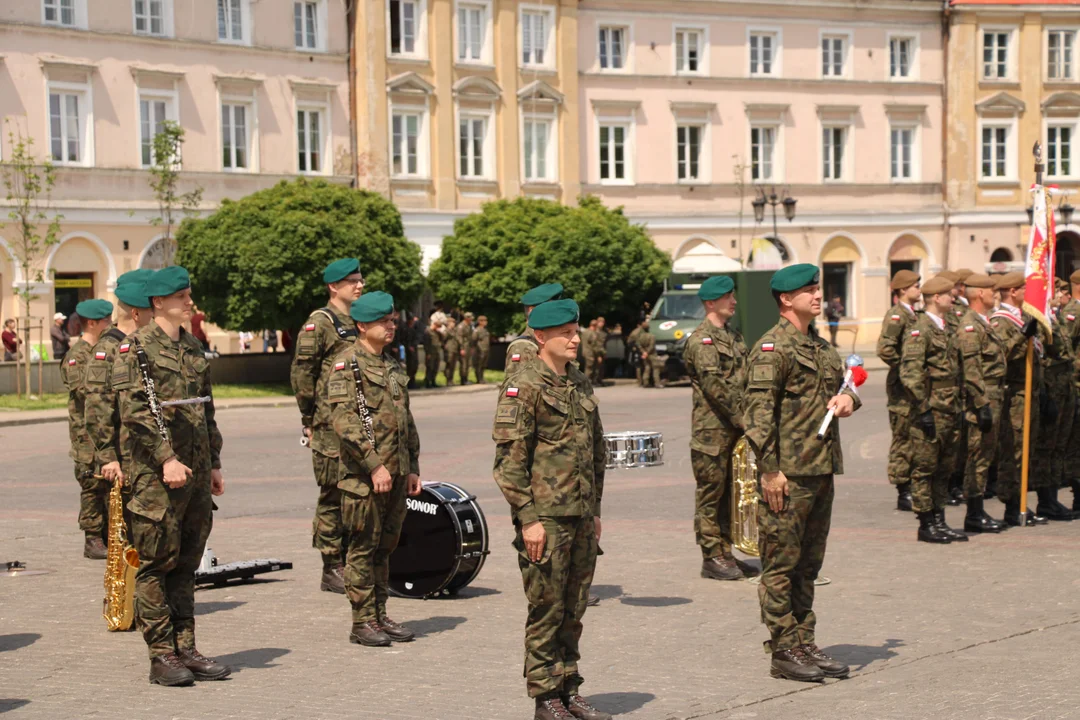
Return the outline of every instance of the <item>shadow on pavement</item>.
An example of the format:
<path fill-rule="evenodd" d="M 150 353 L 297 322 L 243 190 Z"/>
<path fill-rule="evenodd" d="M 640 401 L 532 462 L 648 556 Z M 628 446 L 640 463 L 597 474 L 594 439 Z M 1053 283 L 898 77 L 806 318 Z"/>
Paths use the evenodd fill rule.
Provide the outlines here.
<path fill-rule="evenodd" d="M 23 633 L 19 634 L 0 635 L 0 652 L 13 651 L 31 645 L 41 638 L 41 635 L 37 633 Z"/>
<path fill-rule="evenodd" d="M 627 692 L 618 692 L 587 695 L 586 699 L 598 709 L 611 713 L 628 713 L 639 709 L 655 699 L 655 695 L 649 693 Z"/>
<path fill-rule="evenodd" d="M 230 666 L 235 674 L 245 669 L 267 669 L 279 666 L 274 661 L 278 658 L 290 652 L 290 650 L 282 648 L 258 648 L 213 658 L 217 661 Z"/>
<path fill-rule="evenodd" d="M 899 655 L 894 649 L 905 645 L 904 640 L 894 639 L 888 639 L 880 646 L 844 644 L 835 645 L 822 649 L 828 654 L 851 665 L 852 671 L 858 671 L 863 669 L 868 665 L 877 660 L 887 660 Z"/>
<path fill-rule="evenodd" d="M 462 589 L 454 595 L 448 596 L 444 599 L 463 599 L 467 598 L 501 594 L 501 591 L 493 588 L 477 587 L 470 586 Z"/>
<path fill-rule="evenodd" d="M 467 621 L 466 617 L 446 616 L 437 616 L 429 618 L 405 623 L 406 627 L 414 632 L 418 638 L 436 634 L 453 629 Z"/>
<path fill-rule="evenodd" d="M 231 610 L 246 604 L 246 601 L 213 601 L 209 602 L 201 602 L 196 604 L 195 615 L 198 616 L 210 614 L 215 612 Z"/>
<path fill-rule="evenodd" d="M 30 701 L 26 699 L 6 699 L 0 698 L 0 713 L 3 713 L 15 710 L 30 703 Z"/>
<path fill-rule="evenodd" d="M 624 593 L 621 585 L 594 585 L 591 586 L 591 593 L 597 596 L 602 600 L 608 600 L 622 597 Z"/>
<path fill-rule="evenodd" d="M 666 607 L 689 604 L 693 601 L 689 598 L 679 597 L 637 597 L 630 596 L 619 599 L 623 604 L 642 607 Z"/>

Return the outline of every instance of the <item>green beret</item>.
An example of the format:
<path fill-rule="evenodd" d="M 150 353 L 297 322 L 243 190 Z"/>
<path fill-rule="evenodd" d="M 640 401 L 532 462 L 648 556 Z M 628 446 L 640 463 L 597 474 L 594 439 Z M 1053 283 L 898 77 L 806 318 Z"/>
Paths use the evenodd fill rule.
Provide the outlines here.
<path fill-rule="evenodd" d="M 75 309 L 76 314 L 85 319 L 92 320 L 99 320 L 111 316 L 113 309 L 113 305 L 108 301 L 100 299 L 90 299 L 78 303 Z"/>
<path fill-rule="evenodd" d="M 151 302 L 146 293 L 146 285 L 144 281 L 128 280 L 122 283 L 118 279 L 118 284 L 114 292 L 117 298 L 122 302 L 128 306 L 134 308 L 146 309 L 151 307 Z"/>
<path fill-rule="evenodd" d="M 698 297 L 703 301 L 708 301 L 715 300 L 733 291 L 734 289 L 734 282 L 729 276 L 713 276 L 705 280 L 701 285 L 698 291 Z"/>
<path fill-rule="evenodd" d="M 809 263 L 802 263 L 782 268 L 774 274 L 770 282 L 770 286 L 772 290 L 780 293 L 793 292 L 807 286 L 819 283 L 819 271 L 817 266 Z"/>
<path fill-rule="evenodd" d="M 329 264 L 325 269 L 323 275 L 323 279 L 326 284 L 336 283 L 344 279 L 349 275 L 358 272 L 360 268 L 359 260 L 355 258 L 347 258 L 335 261 Z"/>
<path fill-rule="evenodd" d="M 154 272 L 145 282 L 145 292 L 148 297 L 163 297 L 190 288 L 190 279 L 188 271 L 180 266 L 170 266 Z"/>
<path fill-rule="evenodd" d="M 528 326 L 533 329 L 546 329 L 559 326 L 579 320 L 580 312 L 577 303 L 571 299 L 559 299 L 544 302 L 534 307 L 528 318 Z"/>
<path fill-rule="evenodd" d="M 357 322 L 368 323 L 376 321 L 393 312 L 394 308 L 394 301 L 392 295 L 381 291 L 376 291 L 364 295 L 352 303 L 350 307 L 350 317 Z"/>
<path fill-rule="evenodd" d="M 549 283 L 540 285 L 531 289 L 521 297 L 520 302 L 525 306 L 537 306 L 545 302 L 552 300 L 559 299 L 564 290 L 563 286 L 558 283 Z"/>
<path fill-rule="evenodd" d="M 143 283 L 153 275 L 154 270 L 145 268 L 141 268 L 126 272 L 118 277 L 116 283 L 117 287 L 127 283 L 134 282 Z"/>

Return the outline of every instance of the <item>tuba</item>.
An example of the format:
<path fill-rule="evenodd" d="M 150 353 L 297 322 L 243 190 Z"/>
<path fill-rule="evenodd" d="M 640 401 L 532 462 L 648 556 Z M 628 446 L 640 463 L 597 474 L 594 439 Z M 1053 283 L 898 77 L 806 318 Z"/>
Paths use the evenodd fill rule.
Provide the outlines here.
<path fill-rule="evenodd" d="M 128 543 L 124 517 L 122 493 L 123 480 L 116 480 L 110 492 L 108 517 L 109 521 L 108 534 L 108 545 L 104 583 L 103 615 L 109 631 L 125 631 L 131 628 L 134 615 L 134 597 L 135 575 L 140 563 L 137 550 Z"/>
<path fill-rule="evenodd" d="M 732 483 L 730 495 L 730 516 L 732 543 L 735 548 L 748 555 L 755 557 L 759 556 L 757 512 L 759 497 L 758 489 L 759 477 L 756 459 L 745 436 L 738 440 L 732 454 Z"/>

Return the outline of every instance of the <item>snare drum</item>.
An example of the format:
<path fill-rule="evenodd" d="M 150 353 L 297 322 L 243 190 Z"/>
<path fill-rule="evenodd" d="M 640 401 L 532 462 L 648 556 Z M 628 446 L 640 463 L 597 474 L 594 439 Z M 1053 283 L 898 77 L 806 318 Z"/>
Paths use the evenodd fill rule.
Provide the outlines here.
<path fill-rule="evenodd" d="M 474 497 L 455 484 L 440 482 L 424 483 L 419 496 L 406 498 L 407 509 L 398 546 L 389 559 L 389 586 L 392 593 L 400 597 L 419 598 L 454 594 L 476 578 L 484 564 L 488 550 L 488 535 L 485 517 Z"/>
<path fill-rule="evenodd" d="M 654 432 L 615 432 L 605 433 L 604 438 L 608 451 L 606 468 L 636 468 L 663 465 L 663 438 L 662 433 Z"/>

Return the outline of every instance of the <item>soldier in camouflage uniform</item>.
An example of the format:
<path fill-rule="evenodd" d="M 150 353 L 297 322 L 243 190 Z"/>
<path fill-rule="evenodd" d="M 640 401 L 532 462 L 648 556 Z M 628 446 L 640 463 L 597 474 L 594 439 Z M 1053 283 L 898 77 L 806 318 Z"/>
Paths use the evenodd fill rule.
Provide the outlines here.
<path fill-rule="evenodd" d="M 1071 290 L 1071 297 L 1061 309 L 1059 316 L 1064 331 L 1069 337 L 1076 356 L 1073 372 L 1074 393 L 1080 396 L 1080 270 L 1072 273 L 1069 279 Z M 1065 481 L 1073 490 L 1073 500 L 1072 509 L 1074 513 L 1080 513 L 1080 401 L 1076 401 L 1073 424 L 1067 444 L 1064 462 Z"/>
<path fill-rule="evenodd" d="M 595 357 L 596 341 L 597 321 L 594 317 L 589 323 L 588 328 L 581 330 L 581 341 L 579 354 L 583 362 L 582 367 L 585 374 L 591 381 L 594 375 Z"/>
<path fill-rule="evenodd" d="M 445 357 L 444 374 L 446 387 L 452 386 L 454 373 L 461 361 L 461 347 L 456 322 L 453 317 L 448 317 L 445 332 L 443 346 Z"/>
<path fill-rule="evenodd" d="M 80 499 L 79 525 L 84 534 L 84 557 L 97 560 L 105 559 L 107 553 L 103 539 L 107 534 L 107 512 L 110 483 L 99 476 L 94 461 L 94 441 L 87 429 L 85 417 L 85 405 L 88 389 L 89 374 L 94 356 L 93 347 L 112 322 L 112 304 L 104 300 L 87 300 L 77 304 L 76 313 L 80 319 L 82 330 L 81 336 L 66 353 L 60 365 L 61 378 L 68 392 L 68 413 L 71 448 L 69 453 L 75 464 L 75 477 L 81 488 Z"/>
<path fill-rule="evenodd" d="M 538 346 L 531 328 L 526 327 L 525 332 L 513 340 L 507 347 L 505 366 L 505 376 L 508 380 L 521 368 L 538 357 Z M 532 288 L 521 297 L 520 301 L 524 307 L 526 320 L 535 306 L 547 301 L 561 298 L 564 288 L 560 283 L 549 283 Z"/>
<path fill-rule="evenodd" d="M 959 343 L 962 359 L 962 372 L 964 387 L 964 422 L 967 431 L 965 481 L 964 493 L 967 499 L 967 511 L 963 531 L 973 533 L 998 533 L 1005 529 L 1004 525 L 991 518 L 984 510 L 984 498 L 990 469 L 995 459 L 1006 366 L 1004 351 L 1000 340 L 988 322 L 994 301 L 994 281 L 987 275 L 970 273 L 965 276 L 968 305 L 960 324 Z"/>
<path fill-rule="evenodd" d="M 468 378 L 470 366 L 473 358 L 474 345 L 474 330 L 473 326 L 474 316 L 472 312 L 466 312 L 461 322 L 457 324 L 456 332 L 459 348 L 459 385 L 465 385 L 469 382 Z M 452 384 L 448 375 L 447 385 Z"/>
<path fill-rule="evenodd" d="M 643 320 L 631 332 L 627 338 L 627 342 L 630 359 L 635 371 L 636 381 L 639 386 L 643 386 L 643 378 L 642 365 L 638 343 L 642 330 Z"/>
<path fill-rule="evenodd" d="M 425 332 L 424 337 L 425 361 L 425 376 L 424 387 L 434 389 L 437 385 L 436 380 L 442 359 L 443 337 L 444 324 L 433 320 Z"/>
<path fill-rule="evenodd" d="M 924 542 L 945 544 L 968 539 L 966 534 L 954 530 L 946 524 L 944 508 L 949 498 L 949 479 L 955 467 L 959 430 L 958 426 L 962 411 L 960 358 L 956 335 L 948 330 L 946 318 L 951 314 L 953 282 L 940 274 L 922 286 L 925 308 L 905 340 L 900 369 L 900 378 L 912 408 L 911 436 L 913 445 L 912 472 L 913 508 L 919 520 L 917 539 Z"/>
<path fill-rule="evenodd" d="M 948 480 L 947 499 L 947 505 L 958 506 L 965 501 L 963 489 L 967 456 L 967 445 L 966 424 L 961 422 L 957 424 L 957 441 L 954 445 L 954 456 L 952 460 L 952 471 Z M 947 332 L 951 335 L 957 335 L 961 325 L 961 320 L 967 308 L 960 302 L 967 290 L 961 280 L 961 271 L 957 271 L 942 271 L 936 276 L 947 279 L 953 286 L 951 293 L 953 300 L 952 306 L 943 317 Z"/>
<path fill-rule="evenodd" d="M 642 373 L 640 387 L 663 387 L 661 376 L 655 355 L 656 343 L 655 337 L 649 331 L 650 327 L 647 320 L 640 326 L 640 332 L 636 339 L 636 344 L 640 352 Z"/>
<path fill-rule="evenodd" d="M 319 492 L 313 521 L 312 546 L 321 553 L 323 564 L 320 586 L 322 590 L 344 594 L 344 532 L 341 514 L 341 495 L 338 489 L 338 441 L 331 424 L 330 407 L 325 400 L 325 387 L 333 358 L 352 344 L 356 336 L 355 326 L 348 314 L 350 304 L 363 294 L 364 280 L 356 257 L 331 262 L 322 273 L 330 297 L 328 305 L 313 312 L 297 335 L 296 346 L 291 368 L 291 383 L 301 414 L 304 435 L 310 443 L 314 473 Z"/>
<path fill-rule="evenodd" d="M 596 319 L 596 329 L 594 339 L 594 374 L 590 377 L 590 381 L 596 386 L 603 386 L 604 366 L 606 358 L 606 347 L 609 334 L 606 328 L 606 322 L 605 317 L 601 316 Z"/>
<path fill-rule="evenodd" d="M 694 526 L 697 543 L 703 554 L 701 577 L 719 580 L 738 580 L 744 577 L 732 554 L 730 500 L 732 490 L 731 457 L 735 445 L 742 434 L 742 395 L 745 384 L 747 349 L 740 333 L 730 328 L 728 322 L 735 312 L 734 283 L 730 277 L 718 276 L 705 279 L 697 294 L 705 306 L 706 317 L 687 339 L 683 358 L 694 389 L 690 446 L 692 465 L 696 482 Z"/>
<path fill-rule="evenodd" d="M 126 505 L 131 514 L 131 541 L 141 561 L 135 580 L 135 615 L 151 655 L 150 682 L 168 686 L 189 685 L 196 680 L 219 680 L 231 674 L 228 667 L 204 656 L 195 648 L 194 573 L 199 566 L 212 525 L 213 495 L 221 495 L 225 488 L 220 459 L 222 438 L 216 424 L 209 368 L 202 343 L 184 329 L 182 324 L 191 320 L 193 305 L 188 274 L 184 268 L 173 266 L 158 271 L 145 282 L 145 292 L 153 304 L 154 321 L 134 333 L 119 345 L 109 381 L 119 396 L 120 419 L 128 434 L 130 461 L 128 476 L 132 485 L 132 498 Z M 142 363 L 146 363 L 159 403 L 194 400 L 188 403 L 161 407 L 156 418 L 143 382 Z"/>
<path fill-rule="evenodd" d="M 911 408 L 899 377 L 899 370 L 904 339 L 908 336 L 916 321 L 914 305 L 921 298 L 920 277 L 912 271 L 904 269 L 897 272 L 891 280 L 890 287 L 897 295 L 897 302 L 885 316 L 877 344 L 877 355 L 889 368 L 886 380 L 886 391 L 891 434 L 888 467 L 888 479 L 897 489 L 897 510 L 912 511 L 911 482 L 911 463 L 912 451 L 910 425 L 913 419 Z"/>
<path fill-rule="evenodd" d="M 1007 365 L 999 435 L 998 452 L 997 491 L 999 499 L 1006 505 L 1004 521 L 1009 525 L 1016 526 L 1048 523 L 1047 519 L 1034 513 L 1029 509 L 1025 517 L 1020 517 L 1020 497 L 1023 448 L 1026 360 L 1028 340 L 1038 334 L 1038 324 L 1035 319 L 1021 311 L 1024 298 L 1025 278 L 1021 272 L 1012 272 L 998 277 L 995 285 L 1000 297 L 1000 307 L 991 317 L 990 323 L 1002 343 Z M 1033 362 L 1032 397 L 1038 399 L 1041 385 L 1041 363 Z M 1039 416 L 1037 403 L 1033 402 L 1030 418 L 1032 439 L 1037 437 Z M 1035 357 L 1040 359 L 1043 352 L 1041 341 L 1035 341 Z"/>
<path fill-rule="evenodd" d="M 352 606 L 351 642 L 366 646 L 389 646 L 392 641 L 405 642 L 414 639 L 414 633 L 388 617 L 386 608 L 389 591 L 389 558 L 397 546 L 406 512 L 406 495 L 417 496 L 421 489 L 419 473 L 419 440 L 409 405 L 406 376 L 398 362 L 382 352 L 395 335 L 393 298 L 385 292 L 373 292 L 352 303 L 349 314 L 359 332 L 355 343 L 334 357 L 325 391 L 340 449 L 340 478 L 338 486 L 342 493 L 342 516 L 348 535 L 345 575 L 346 592 Z"/>
<path fill-rule="evenodd" d="M 502 385 L 492 433 L 496 444 L 494 478 L 510 506 L 515 528 L 515 546 L 529 608 L 526 624 L 524 673 L 529 697 L 536 699 L 534 720 L 610 720 L 611 716 L 592 707 L 578 692 L 583 680 L 578 668 L 580 638 L 601 535 L 601 505 L 607 452 L 596 397 L 586 376 L 576 368 L 579 308 L 573 300 L 561 299 L 535 306 L 528 320 L 540 346 L 539 356 Z"/>
<path fill-rule="evenodd" d="M 824 559 L 834 493 L 834 475 L 844 472 L 838 422 L 834 422 L 820 441 L 816 434 L 829 409 L 834 409 L 838 419 L 851 415 L 861 404 L 855 391 L 840 390 L 844 374 L 843 364 L 835 349 L 819 335 L 811 323 L 821 312 L 822 295 L 817 266 L 799 263 L 775 272 L 770 284 L 780 312 L 780 321 L 756 343 L 749 356 L 744 418 L 745 434 L 757 457 L 763 498 L 758 507 L 759 542 L 762 571 L 759 592 L 762 620 L 771 634 L 765 650 L 772 653 L 771 675 L 801 681 L 819 681 L 826 677 L 846 677 L 849 666 L 824 654 L 815 643 L 816 616 L 813 610 L 814 583 Z"/>
<path fill-rule="evenodd" d="M 487 328 L 488 320 L 486 316 L 482 315 L 477 318 L 477 327 L 474 333 L 474 342 L 473 365 L 477 383 L 484 383 L 484 375 L 490 354 L 491 336 L 490 332 Z"/>

